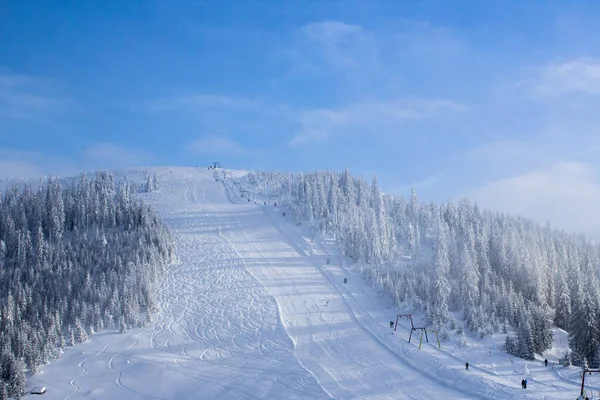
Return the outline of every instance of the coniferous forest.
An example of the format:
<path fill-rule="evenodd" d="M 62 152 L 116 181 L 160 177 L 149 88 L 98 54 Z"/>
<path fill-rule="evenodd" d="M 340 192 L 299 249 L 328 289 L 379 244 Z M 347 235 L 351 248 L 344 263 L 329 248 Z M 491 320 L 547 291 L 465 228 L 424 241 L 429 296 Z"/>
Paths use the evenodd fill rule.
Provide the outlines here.
<path fill-rule="evenodd" d="M 415 191 L 407 198 L 382 194 L 375 177 L 370 182 L 352 177 L 346 169 L 342 174 L 331 172 L 317 172 L 303 175 L 277 172 L 251 173 L 236 185 L 252 195 L 274 196 L 293 210 L 295 220 L 317 234 L 326 234 L 336 238 L 346 260 L 362 265 L 363 276 L 374 286 L 392 298 L 398 306 L 425 311 L 428 326 L 438 329 L 444 334 L 460 334 L 465 327 L 481 336 L 496 333 L 506 333 L 506 351 L 527 360 L 551 347 L 553 325 L 569 332 L 572 362 L 577 365 L 587 363 L 591 367 L 600 368 L 600 247 L 583 236 L 544 227 L 529 219 L 482 210 L 465 199 L 456 204 L 449 202 L 442 204 L 420 202 Z M 463 315 L 463 321 L 458 320 L 452 315 Z"/>
<path fill-rule="evenodd" d="M 37 366 L 60 356 L 61 348 L 86 340 L 89 334 L 105 329 L 118 329 L 123 332 L 130 328 L 142 326 L 151 318 L 150 311 L 154 309 L 153 287 L 165 266 L 174 257 L 173 242 L 170 234 L 151 209 L 135 198 L 136 185 L 126 181 L 115 183 L 113 176 L 104 171 L 91 178 L 84 175 L 67 184 L 54 178 L 42 181 L 36 191 L 26 185 L 21 191 L 15 186 L 7 190 L 0 199 L 0 400 L 9 397 L 20 398 L 24 393 L 26 381 L 25 370 L 36 371 Z M 158 184 L 155 178 L 150 179 L 145 190 L 156 190 Z"/>
<path fill-rule="evenodd" d="M 429 326 L 447 334 L 460 334 L 464 327 L 483 336 L 495 333 L 506 333 L 506 351 L 528 360 L 551 346 L 553 325 L 569 332 L 572 363 L 600 368 L 600 246 L 582 236 L 542 226 L 528 219 L 482 210 L 465 199 L 441 204 L 420 202 L 415 191 L 407 198 L 382 194 L 375 177 L 369 182 L 345 172 L 326 172 L 299 174 L 271 172 L 251 173 L 231 186 L 252 195 L 274 196 L 289 207 L 296 221 L 316 233 L 336 238 L 346 260 L 360 265 L 364 277 L 375 287 L 393 299 L 396 305 L 424 311 Z M 0 400 L 9 396 L 18 398 L 25 392 L 25 370 L 36 371 L 36 367 L 60 355 L 61 348 L 86 340 L 89 334 L 106 328 L 122 331 L 148 323 L 154 306 L 153 287 L 167 263 L 174 259 L 172 236 L 150 208 L 136 199 L 135 192 L 159 190 L 156 176 L 149 176 L 145 186 L 125 181 L 116 182 L 110 174 L 101 172 L 91 178 L 84 175 L 67 183 L 52 178 L 41 182 L 37 188 L 13 186 L 0 196 Z"/>

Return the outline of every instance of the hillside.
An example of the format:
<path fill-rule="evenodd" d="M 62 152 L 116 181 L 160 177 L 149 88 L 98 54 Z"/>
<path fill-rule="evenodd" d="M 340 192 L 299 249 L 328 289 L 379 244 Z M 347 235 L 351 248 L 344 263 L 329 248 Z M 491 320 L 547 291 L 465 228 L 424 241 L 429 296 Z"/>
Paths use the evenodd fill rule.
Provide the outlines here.
<path fill-rule="evenodd" d="M 278 199 L 292 210 L 295 222 L 306 229 L 310 237 L 333 238 L 341 248 L 345 259 L 361 269 L 365 278 L 392 298 L 398 307 L 421 310 L 426 314 L 423 325 L 440 330 L 445 337 L 466 330 L 476 332 L 482 337 L 495 333 L 515 331 L 506 341 L 506 348 L 512 355 L 531 360 L 552 346 L 552 324 L 568 332 L 571 351 L 567 356 L 574 365 L 600 367 L 600 303 L 600 246 L 582 236 L 540 226 L 531 220 L 479 209 L 467 199 L 441 204 L 420 202 L 414 190 L 408 199 L 382 194 L 375 176 L 370 184 L 354 177 L 346 170 L 340 174 L 333 172 L 316 172 L 308 174 L 294 174 L 273 172 L 251 173 L 244 180 L 233 180 L 232 190 L 263 203 L 268 199 Z"/>
<path fill-rule="evenodd" d="M 149 207 L 142 204 L 135 197 L 133 187 L 125 182 L 115 183 L 111 174 L 100 172 L 90 179 L 84 175 L 64 186 L 56 179 L 42 180 L 34 190 L 29 184 L 24 184 L 21 191 L 13 185 L 0 199 L 0 398 L 18 397 L 24 393 L 26 381 L 25 370 L 35 373 L 38 367 L 59 356 L 62 349 L 87 340 L 89 334 L 103 330 L 117 328 L 121 331 L 142 326 L 149 321 L 155 309 L 153 287 L 174 255 L 170 234 Z"/>
<path fill-rule="evenodd" d="M 192 168 L 161 168 L 156 170 L 160 190 L 139 195 L 152 206 L 172 231 L 178 260 L 157 285 L 157 312 L 152 324 L 122 334 L 109 330 L 92 335 L 89 342 L 66 348 L 60 359 L 42 367 L 29 380 L 29 386 L 47 386 L 46 398 L 94 398 L 98 399 L 145 398 L 167 399 L 178 398 L 228 399 L 269 398 L 312 399 L 318 398 L 413 399 L 449 398 L 458 399 L 573 399 L 579 392 L 579 367 L 551 367 L 567 346 L 564 332 L 554 330 L 555 347 L 543 354 L 552 362 L 547 368 L 540 361 L 526 361 L 511 357 L 502 350 L 505 334 L 489 334 L 482 339 L 468 332 L 442 339 L 440 349 L 430 333 L 430 343 L 407 342 L 410 324 L 401 320 L 395 335 L 389 325 L 399 311 L 388 295 L 372 288 L 361 276 L 359 265 L 345 261 L 338 246 L 327 236 L 312 236 L 311 231 L 291 220 L 294 210 L 257 199 L 250 202 L 237 194 L 232 179 L 246 174 L 230 170 L 228 178 L 216 180 L 214 172 Z M 123 171 L 132 180 L 144 181 L 147 172 L 141 170 Z M 600 390 L 600 383 L 590 376 L 588 390 Z M 519 383 L 524 377 L 530 381 L 527 390 L 522 390 Z M 425 316 L 416 311 L 415 322 Z M 464 362 L 469 360 L 470 368 L 465 370 Z"/>

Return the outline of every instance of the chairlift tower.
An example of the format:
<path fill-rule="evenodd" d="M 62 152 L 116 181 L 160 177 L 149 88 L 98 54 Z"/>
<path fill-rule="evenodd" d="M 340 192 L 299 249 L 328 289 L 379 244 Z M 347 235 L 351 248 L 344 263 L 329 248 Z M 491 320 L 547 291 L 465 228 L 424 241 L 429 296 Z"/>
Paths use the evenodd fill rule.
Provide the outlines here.
<path fill-rule="evenodd" d="M 398 322 L 400 318 L 407 317 L 410 321 L 411 325 L 411 329 L 413 330 L 415 329 L 412 318 L 412 314 L 398 314 L 396 320 L 394 328 L 394 332 L 398 331 L 397 330 Z"/>
<path fill-rule="evenodd" d="M 425 336 L 426 342 L 429 342 L 427 332 L 431 332 L 435 333 L 439 349 L 441 348 L 441 344 L 439 340 L 438 330 L 428 329 L 425 327 L 415 327 L 414 322 L 413 324 L 412 314 L 397 314 L 396 322 L 394 327 L 394 331 L 397 331 L 398 321 L 402 318 L 406 317 L 410 321 L 411 325 L 410 330 L 408 342 L 411 343 L 413 332 L 420 331 L 420 336 L 419 349 L 421 349 L 423 336 Z"/>
<path fill-rule="evenodd" d="M 580 394 L 583 398 L 584 390 L 584 386 L 586 373 L 589 373 L 591 376 L 591 373 L 600 373 L 600 369 L 589 369 L 585 368 L 583 371 L 582 375 L 581 390 Z"/>
<path fill-rule="evenodd" d="M 423 335 L 424 333 L 427 342 L 429 342 L 428 338 L 427 333 L 426 327 L 415 327 L 411 329 L 408 342 L 411 343 L 412 335 L 414 331 L 415 333 L 418 329 L 420 332 L 420 340 L 419 349 L 421 348 L 421 344 Z"/>
<path fill-rule="evenodd" d="M 426 340 L 428 342 L 429 342 L 427 334 L 427 332 L 431 332 L 435 333 L 436 339 L 437 339 L 438 347 L 441 348 L 441 344 L 439 339 L 438 332 L 437 330 L 421 328 L 415 328 L 417 329 L 421 329 L 421 335 L 419 345 L 419 350 L 421 349 L 422 345 L 423 334 L 425 334 Z"/>

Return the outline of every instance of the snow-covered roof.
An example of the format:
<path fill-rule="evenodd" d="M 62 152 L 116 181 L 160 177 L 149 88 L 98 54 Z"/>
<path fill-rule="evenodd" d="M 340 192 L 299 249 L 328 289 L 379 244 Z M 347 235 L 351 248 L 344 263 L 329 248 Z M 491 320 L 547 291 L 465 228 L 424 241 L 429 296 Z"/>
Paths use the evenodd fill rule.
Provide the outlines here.
<path fill-rule="evenodd" d="M 37 387 L 33 387 L 31 391 L 31 394 L 44 394 L 46 391 L 46 387 L 44 386 L 35 386 Z"/>

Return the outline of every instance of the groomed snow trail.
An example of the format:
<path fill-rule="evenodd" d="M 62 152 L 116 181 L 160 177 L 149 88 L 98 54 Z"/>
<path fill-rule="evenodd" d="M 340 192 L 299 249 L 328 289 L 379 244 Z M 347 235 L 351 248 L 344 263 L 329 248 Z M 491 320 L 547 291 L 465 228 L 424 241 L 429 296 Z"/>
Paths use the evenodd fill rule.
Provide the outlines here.
<path fill-rule="evenodd" d="M 328 398 L 310 374 L 293 357 L 293 346 L 279 320 L 277 304 L 247 269 L 245 263 L 224 233 L 227 229 L 222 207 L 230 207 L 224 189 L 215 181 L 210 173 L 194 170 L 190 173 L 176 170 L 158 179 L 167 183 L 164 193 L 158 194 L 156 206 L 172 229 L 176 240 L 179 264 L 169 270 L 160 288 L 159 304 L 161 305 L 160 320 L 151 338 L 152 348 L 172 355 L 176 370 L 197 381 L 195 386 L 202 388 L 193 398 L 222 399 L 307 398 Z M 184 175 L 175 176 L 178 171 Z"/>
<path fill-rule="evenodd" d="M 321 271 L 318 267 L 272 220 L 262 207 L 242 202 L 227 201 L 224 187 L 211 179 L 200 179 L 207 174 L 198 170 L 198 177 L 190 178 L 184 190 L 187 202 L 192 209 L 201 208 L 203 230 L 195 231 L 198 218 L 186 218 L 187 222 L 175 223 L 182 265 L 198 265 L 200 260 L 183 258 L 191 257 L 201 240 L 207 241 L 214 255 L 206 259 L 207 265 L 198 271 L 204 271 L 216 262 L 215 257 L 233 261 L 211 279 L 207 286 L 211 290 L 218 288 L 228 294 L 216 302 L 211 300 L 211 292 L 202 297 L 207 304 L 202 309 L 228 313 L 224 316 L 218 314 L 208 316 L 206 322 L 215 325 L 220 319 L 241 326 L 240 343 L 247 341 L 250 332 L 244 326 L 258 326 L 259 334 L 254 343 L 265 337 L 272 338 L 269 329 L 277 330 L 283 327 L 293 342 L 293 347 L 288 347 L 287 356 L 274 371 L 282 372 L 274 376 L 276 381 L 291 380 L 305 398 L 315 398 L 315 394 L 311 393 L 287 372 L 279 369 L 287 363 L 304 367 L 302 382 L 314 378 L 329 396 L 339 399 L 359 398 L 380 399 L 404 398 L 409 399 L 429 399 L 444 391 L 455 399 L 470 398 L 463 393 L 452 391 L 408 368 L 358 324 L 338 289 Z M 235 358 L 228 349 L 229 361 L 220 359 L 215 364 L 219 369 L 230 362 L 233 371 L 237 371 L 239 362 L 233 360 L 251 358 L 245 351 L 255 346 L 237 349 Z M 219 326 L 215 338 L 218 342 L 235 343 L 235 333 L 229 332 L 233 326 Z M 207 228 L 210 233 L 204 240 L 200 234 Z M 170 282 L 181 282 L 172 276 L 167 278 Z M 269 359 L 275 355 L 273 349 L 268 350 Z M 182 275 L 190 274 L 189 269 L 182 269 Z M 173 296 L 174 290 L 166 290 L 169 296 Z M 163 304 L 173 303 L 165 298 Z M 181 235 L 192 235 L 185 239 Z"/>
<path fill-rule="evenodd" d="M 92 341 L 66 349 L 62 358 L 43 368 L 43 372 L 32 377 L 29 384 L 48 386 L 47 399 L 237 399 L 330 399 L 309 371 L 303 368 L 293 354 L 293 344 L 281 323 L 276 302 L 250 273 L 230 241 L 221 233 L 227 230 L 225 212 L 234 212 L 222 186 L 214 181 L 212 174 L 185 169 L 174 169 L 160 174 L 161 190 L 144 198 L 154 206 L 173 232 L 178 262 L 169 268 L 161 282 L 157 285 L 159 310 L 152 325 L 122 335 L 109 332 L 94 335 Z"/>
<path fill-rule="evenodd" d="M 152 325 L 121 335 L 110 331 L 94 335 L 90 342 L 66 349 L 62 358 L 52 363 L 30 379 L 30 386 L 48 386 L 47 399 L 329 399 L 479 399 L 553 398 L 551 386 L 542 395 L 516 390 L 509 379 L 492 376 L 475 368 L 466 375 L 459 363 L 429 346 L 422 352 L 382 328 L 381 316 L 375 318 L 373 310 L 384 309 L 375 295 L 357 275 L 347 285 L 341 281 L 347 275 L 338 258 L 322 245 L 307 243 L 296 228 L 271 207 L 246 203 L 232 196 L 223 184 L 215 181 L 212 172 L 193 168 L 162 168 L 157 170 L 161 187 L 159 192 L 144 195 L 144 200 L 152 204 L 171 229 L 175 238 L 178 262 L 169 268 L 157 286 L 159 310 Z M 326 257 L 333 257 L 330 266 L 325 263 Z M 440 364 L 441 359 L 451 365 Z"/>

